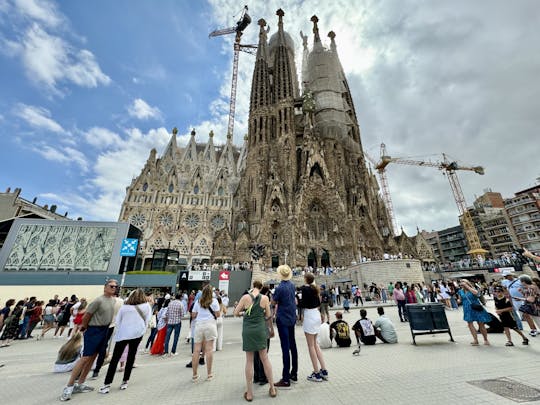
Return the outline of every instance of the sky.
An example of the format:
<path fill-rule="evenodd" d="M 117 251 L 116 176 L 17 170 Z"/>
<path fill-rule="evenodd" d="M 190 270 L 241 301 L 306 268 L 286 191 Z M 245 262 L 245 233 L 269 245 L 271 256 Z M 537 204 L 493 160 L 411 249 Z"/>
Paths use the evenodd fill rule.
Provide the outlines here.
<path fill-rule="evenodd" d="M 209 39 L 208 34 L 215 29 L 233 26 L 241 14 L 243 3 L 227 0 L 188 1 L 172 0 L 96 0 L 90 1 L 0 0 L 0 190 L 22 188 L 22 197 L 31 200 L 36 196 L 38 204 L 56 204 L 60 213 L 89 220 L 117 220 L 127 186 L 141 171 L 152 147 L 163 152 L 173 127 L 179 128 L 178 144 L 185 145 L 192 127 L 197 131 L 197 142 L 206 142 L 211 129 L 215 134 L 214 143 L 225 143 L 232 70 L 232 35 Z M 465 171 L 458 173 L 468 205 L 488 188 L 505 196 L 535 185 L 540 174 L 540 79 L 540 15 L 537 1 L 480 0 L 476 1 L 348 0 L 258 1 L 248 4 L 253 23 L 245 31 L 242 43 L 258 43 L 258 18 L 264 18 L 270 26 L 270 35 L 277 30 L 276 9 L 284 9 L 284 27 L 296 41 L 296 69 L 301 72 L 301 30 L 312 38 L 311 15 L 318 15 L 321 34 L 334 30 L 338 52 L 353 95 L 364 150 L 377 161 L 381 142 L 385 143 L 389 156 L 440 161 L 444 152 L 463 166 L 484 166 L 485 176 Z M 397 224 L 411 236 L 418 229 L 438 230 L 458 224 L 458 213 L 447 178 L 435 168 L 389 165 L 387 173 Z M 239 147 L 247 130 L 249 96 L 254 57 L 242 52 L 240 57 L 234 141 Z M 322 43 L 330 44 L 325 34 Z"/>

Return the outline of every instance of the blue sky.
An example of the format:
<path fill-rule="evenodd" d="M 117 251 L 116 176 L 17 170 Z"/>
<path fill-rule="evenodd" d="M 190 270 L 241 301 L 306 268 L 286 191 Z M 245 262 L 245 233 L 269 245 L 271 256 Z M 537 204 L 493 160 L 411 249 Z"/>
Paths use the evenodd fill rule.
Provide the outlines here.
<path fill-rule="evenodd" d="M 195 1 L 138 0 L 92 1 L 8 0 L 0 1 L 0 189 L 22 187 L 25 199 L 37 197 L 40 204 L 57 204 L 61 212 L 96 220 L 117 220 L 125 189 L 133 177 L 139 174 L 152 146 L 162 151 L 174 126 L 179 127 L 179 144 L 184 143 L 191 128 L 196 128 L 198 141 L 206 141 L 208 132 L 213 129 L 218 143 L 225 140 L 230 87 L 232 37 L 208 38 L 208 33 L 214 29 L 233 25 L 244 4 L 223 0 Z M 317 14 L 322 32 L 334 30 L 340 57 L 352 91 L 365 149 L 377 158 L 379 144 L 384 141 L 391 155 L 437 159 L 442 151 L 465 164 L 486 166 L 486 175 L 482 177 L 467 172 L 459 176 L 469 204 L 488 187 L 507 196 L 533 184 L 540 173 L 538 162 L 538 141 L 540 86 L 537 75 L 540 68 L 539 17 L 536 1 L 523 1 L 513 6 L 504 1 L 435 1 L 424 3 L 409 1 L 271 1 L 249 4 L 253 22 L 264 16 L 274 33 L 277 25 L 275 11 L 281 6 L 285 11 L 285 27 L 296 41 L 297 56 L 300 52 L 299 30 L 311 33 L 310 16 Z M 437 229 L 457 224 L 457 211 L 446 179 L 433 169 L 397 166 L 389 168 L 388 176 L 398 223 L 412 234 L 416 228 Z M 245 133 L 253 59 L 242 53 L 240 63 L 235 143 L 240 144 Z M 254 22 L 245 32 L 244 42 L 256 43 L 258 28 Z M 302 58 L 296 57 L 299 72 Z"/>

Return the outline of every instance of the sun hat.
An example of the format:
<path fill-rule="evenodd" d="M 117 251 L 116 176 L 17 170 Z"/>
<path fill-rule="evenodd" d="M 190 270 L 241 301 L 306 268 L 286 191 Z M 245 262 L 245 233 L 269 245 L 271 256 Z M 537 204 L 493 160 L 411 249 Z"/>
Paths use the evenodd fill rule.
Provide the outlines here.
<path fill-rule="evenodd" d="M 282 280 L 290 280 L 292 277 L 292 273 L 291 268 L 287 265 L 280 265 L 279 267 L 278 265 L 277 272 L 278 274 Z"/>

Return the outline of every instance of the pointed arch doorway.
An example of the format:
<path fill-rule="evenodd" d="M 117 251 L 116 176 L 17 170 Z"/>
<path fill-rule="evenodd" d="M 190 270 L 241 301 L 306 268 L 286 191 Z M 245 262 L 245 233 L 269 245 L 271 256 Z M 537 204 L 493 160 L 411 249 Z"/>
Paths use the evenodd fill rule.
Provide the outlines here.
<path fill-rule="evenodd" d="M 314 249 L 313 248 L 309 251 L 307 259 L 307 265 L 315 269 L 316 267 L 317 269 L 317 256 Z"/>
<path fill-rule="evenodd" d="M 330 255 L 328 251 L 324 249 L 323 248 L 323 252 L 321 256 L 321 266 L 325 268 L 330 266 Z"/>

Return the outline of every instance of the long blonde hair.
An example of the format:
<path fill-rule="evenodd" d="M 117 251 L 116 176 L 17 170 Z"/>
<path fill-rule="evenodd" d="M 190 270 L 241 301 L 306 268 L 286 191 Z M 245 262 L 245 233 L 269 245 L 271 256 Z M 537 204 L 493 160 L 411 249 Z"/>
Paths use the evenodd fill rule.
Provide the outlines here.
<path fill-rule="evenodd" d="M 58 355 L 58 361 L 67 361 L 71 360 L 76 357 L 77 353 L 79 353 L 81 349 L 82 345 L 82 341 L 83 335 L 81 332 L 77 332 L 72 335 L 70 339 L 60 348 Z"/>
<path fill-rule="evenodd" d="M 212 302 L 213 297 L 212 296 L 212 288 L 210 284 L 208 284 L 203 288 L 199 303 L 202 308 L 208 309 L 210 306 Z"/>

